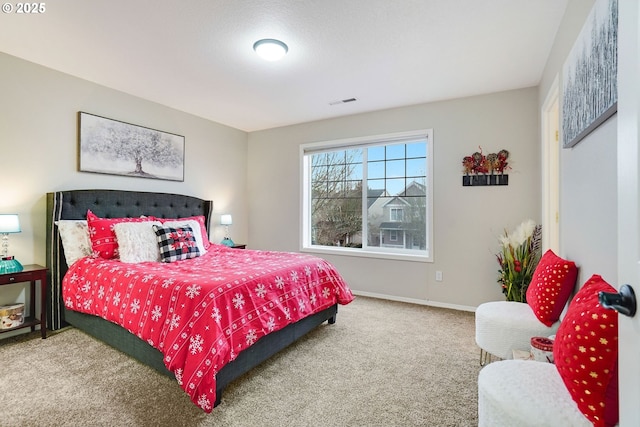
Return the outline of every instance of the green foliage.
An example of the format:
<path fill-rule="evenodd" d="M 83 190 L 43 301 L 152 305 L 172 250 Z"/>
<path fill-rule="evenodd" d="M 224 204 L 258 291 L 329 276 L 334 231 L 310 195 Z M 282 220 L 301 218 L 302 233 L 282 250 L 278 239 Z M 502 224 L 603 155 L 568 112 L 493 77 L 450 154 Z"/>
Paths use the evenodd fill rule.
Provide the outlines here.
<path fill-rule="evenodd" d="M 502 245 L 501 252 L 495 255 L 500 266 L 498 271 L 499 277 L 497 281 L 501 284 L 502 291 L 507 301 L 526 302 L 526 292 L 541 256 L 541 227 L 530 220 L 524 222 L 510 235 L 505 229 L 505 234 L 500 238 Z"/>

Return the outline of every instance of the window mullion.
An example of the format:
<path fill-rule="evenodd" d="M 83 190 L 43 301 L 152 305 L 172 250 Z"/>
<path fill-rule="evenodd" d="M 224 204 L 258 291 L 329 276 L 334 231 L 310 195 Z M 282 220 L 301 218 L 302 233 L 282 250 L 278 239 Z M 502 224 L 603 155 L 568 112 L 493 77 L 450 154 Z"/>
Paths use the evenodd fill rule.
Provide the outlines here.
<path fill-rule="evenodd" d="M 368 196 L 368 187 L 367 183 L 368 181 L 367 152 L 367 148 L 363 146 L 362 151 L 362 218 L 362 248 L 364 249 L 368 248 L 368 212 L 367 208 Z"/>

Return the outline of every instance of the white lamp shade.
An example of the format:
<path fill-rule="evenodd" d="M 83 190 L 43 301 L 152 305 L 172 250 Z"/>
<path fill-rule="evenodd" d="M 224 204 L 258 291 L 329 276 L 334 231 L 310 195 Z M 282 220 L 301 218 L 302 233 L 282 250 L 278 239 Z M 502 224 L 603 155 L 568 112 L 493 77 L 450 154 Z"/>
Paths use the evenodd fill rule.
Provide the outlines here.
<path fill-rule="evenodd" d="M 263 39 L 256 42 L 253 47 L 256 53 L 262 58 L 268 61 L 276 61 L 282 58 L 288 51 L 288 46 L 284 43 L 278 40 L 272 39 Z"/>
<path fill-rule="evenodd" d="M 232 215 L 228 214 L 222 214 L 221 217 L 220 224 L 223 225 L 232 225 Z"/>
<path fill-rule="evenodd" d="M 16 233 L 21 232 L 19 221 L 19 218 L 17 214 L 0 214 L 0 233 Z"/>

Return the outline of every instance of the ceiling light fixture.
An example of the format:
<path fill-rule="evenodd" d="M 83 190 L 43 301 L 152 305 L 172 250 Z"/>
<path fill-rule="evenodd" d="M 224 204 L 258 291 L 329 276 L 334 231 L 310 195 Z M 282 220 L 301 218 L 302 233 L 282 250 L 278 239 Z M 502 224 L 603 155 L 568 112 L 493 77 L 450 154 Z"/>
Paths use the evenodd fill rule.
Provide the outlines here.
<path fill-rule="evenodd" d="M 288 51 L 288 46 L 281 41 L 274 39 L 261 39 L 254 43 L 253 48 L 254 50 L 259 56 L 268 61 L 276 61 L 282 58 Z"/>

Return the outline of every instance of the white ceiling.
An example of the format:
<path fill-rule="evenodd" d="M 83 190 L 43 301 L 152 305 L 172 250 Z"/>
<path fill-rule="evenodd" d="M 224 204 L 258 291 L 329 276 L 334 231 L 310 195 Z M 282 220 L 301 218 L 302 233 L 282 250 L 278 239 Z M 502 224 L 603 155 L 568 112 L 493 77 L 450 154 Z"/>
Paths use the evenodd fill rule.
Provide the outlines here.
<path fill-rule="evenodd" d="M 38 15 L 0 14 L 0 51 L 134 95 L 246 131 L 253 131 L 332 117 L 537 85 L 568 0 L 90 0 L 45 1 L 46 12 Z M 260 38 L 278 38 L 289 45 L 289 54 L 280 62 L 266 62 L 253 53 L 252 44 Z M 331 106 L 331 102 L 354 97 L 358 101 Z"/>

